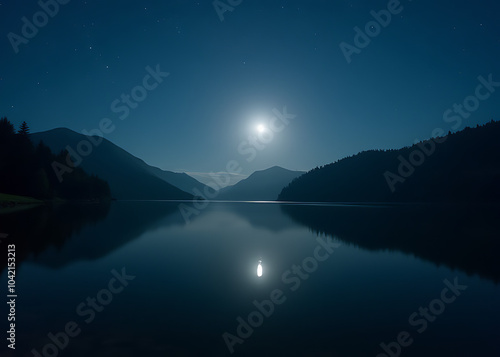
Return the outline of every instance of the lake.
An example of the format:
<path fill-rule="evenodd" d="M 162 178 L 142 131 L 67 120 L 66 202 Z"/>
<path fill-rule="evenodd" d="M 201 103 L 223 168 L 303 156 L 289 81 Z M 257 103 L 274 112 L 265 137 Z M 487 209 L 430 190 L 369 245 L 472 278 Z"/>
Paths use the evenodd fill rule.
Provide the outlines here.
<path fill-rule="evenodd" d="M 0 348 L 2 356 L 253 356 L 499 356 L 500 317 L 499 206 L 423 205 L 395 205 L 389 206 L 267 203 L 243 202 L 210 202 L 186 223 L 178 208 L 179 202 L 130 202 L 98 205 L 69 205 L 51 208 L 42 207 L 0 216 L 0 233 L 10 234 L 1 241 L 2 253 L 7 257 L 7 245 L 16 243 L 16 353 L 8 349 L 6 339 Z M 7 292 L 7 268 L 4 263 L 1 276 L 2 291 Z M 256 276 L 260 259 L 262 276 Z M 3 303 L 4 320 L 9 312 Z"/>

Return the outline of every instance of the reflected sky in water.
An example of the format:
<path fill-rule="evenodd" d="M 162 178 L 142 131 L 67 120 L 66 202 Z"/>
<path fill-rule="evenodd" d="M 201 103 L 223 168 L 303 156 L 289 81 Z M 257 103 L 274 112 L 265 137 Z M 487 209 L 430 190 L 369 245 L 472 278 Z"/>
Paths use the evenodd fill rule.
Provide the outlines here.
<path fill-rule="evenodd" d="M 356 211 L 349 207 L 322 215 L 317 211 L 287 211 L 279 204 L 212 203 L 187 226 L 174 204 L 166 202 L 117 202 L 112 204 L 107 214 L 61 236 L 62 243 L 53 244 L 50 237 L 33 237 L 49 243 L 36 249 L 27 245 L 24 259 L 18 263 L 17 282 L 20 293 L 18 304 L 18 352 L 25 353 L 48 342 L 47 333 L 61 330 L 68 321 L 77 321 L 83 332 L 72 340 L 61 356 L 230 356 L 223 333 L 237 334 L 239 316 L 244 321 L 266 301 L 282 301 L 273 305 L 274 311 L 241 343 L 234 345 L 234 356 L 340 356 L 377 355 L 383 352 L 378 344 L 393 341 L 401 330 L 409 331 L 415 342 L 403 351 L 405 356 L 482 355 L 498 355 L 497 338 L 500 332 L 500 289 L 493 278 L 481 274 L 483 266 L 474 267 L 471 259 L 461 266 L 453 256 L 448 258 L 442 248 L 425 242 L 426 250 L 438 249 L 440 253 L 426 256 L 415 246 L 400 246 L 392 241 L 392 235 L 414 239 L 411 233 L 396 225 L 390 225 L 392 211 L 386 211 L 387 221 L 377 225 L 379 214 Z M 420 334 L 408 322 L 408 316 L 440 295 L 444 279 L 455 279 L 469 288 Z M 88 325 L 76 310 L 78 305 L 108 286 L 113 269 L 136 276 Z M 36 234 L 28 231 L 11 231 L 11 235 Z M 258 277 L 259 260 L 262 260 L 263 275 Z M 4 268 L 1 283 L 6 285 L 6 272 Z M 477 272 L 470 276 L 464 271 L 471 270 Z M 391 231 L 395 226 L 399 231 L 398 235 Z"/>

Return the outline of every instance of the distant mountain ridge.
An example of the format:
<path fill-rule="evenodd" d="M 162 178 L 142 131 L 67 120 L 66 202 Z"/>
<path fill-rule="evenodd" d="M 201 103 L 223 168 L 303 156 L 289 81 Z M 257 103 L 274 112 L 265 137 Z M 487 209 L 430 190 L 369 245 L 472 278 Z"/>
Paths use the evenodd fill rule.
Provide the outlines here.
<path fill-rule="evenodd" d="M 190 199 L 194 196 L 189 192 L 196 187 L 203 189 L 204 185 L 186 174 L 169 172 L 149 165 L 103 137 L 101 142 L 97 145 L 92 145 L 92 152 L 85 156 L 81 157 L 81 165 L 87 172 L 95 174 L 109 183 L 113 197 L 120 199 Z M 35 144 L 41 140 L 55 152 L 59 152 L 69 146 L 76 152 L 78 144 L 83 140 L 99 142 L 100 137 L 88 137 L 66 128 L 58 128 L 29 135 Z"/>
<path fill-rule="evenodd" d="M 145 163 L 143 164 L 147 166 L 146 168 L 150 173 L 163 180 L 188 193 L 193 194 L 194 189 L 197 189 L 201 192 L 203 192 L 205 185 L 189 175 L 185 173 L 180 173 L 163 170 Z"/>
<path fill-rule="evenodd" d="M 396 150 L 377 150 L 365 151 L 358 154 L 312 170 L 291 182 L 279 195 L 279 200 L 311 202 L 500 202 L 500 121 L 492 122 L 475 128 L 470 128 L 442 137 L 424 141 L 409 147 Z"/>
<path fill-rule="evenodd" d="M 240 181 L 234 185 L 221 189 L 219 194 L 216 199 L 225 200 L 240 200 L 263 201 L 271 201 L 276 200 L 283 187 L 284 187 L 294 179 L 305 173 L 300 171 L 291 171 L 278 166 L 274 166 L 266 170 L 256 171 L 247 178 Z"/>

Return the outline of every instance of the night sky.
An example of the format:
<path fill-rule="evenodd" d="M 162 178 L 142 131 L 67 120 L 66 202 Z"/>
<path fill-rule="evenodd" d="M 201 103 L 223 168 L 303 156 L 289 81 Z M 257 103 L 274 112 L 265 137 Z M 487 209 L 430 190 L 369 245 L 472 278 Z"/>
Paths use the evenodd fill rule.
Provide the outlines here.
<path fill-rule="evenodd" d="M 1 55 L 0 78 L 0 116 L 6 116 L 17 126 L 25 119 L 33 132 L 66 127 L 78 132 L 95 129 L 103 118 L 109 118 L 116 128 L 105 137 L 150 164 L 168 170 L 197 173 L 224 170 L 228 160 L 237 160 L 246 174 L 275 165 L 304 171 L 367 149 L 398 148 L 429 137 L 435 128 L 454 131 L 500 118 L 500 87 L 461 122 L 443 120 L 443 114 L 475 93 L 479 75 L 500 82 L 500 4 L 496 1 L 447 1 L 402 0 L 399 5 L 393 1 L 324 1 L 244 0 L 219 17 L 212 1 L 113 1 L 71 0 L 59 8 L 27 43 L 11 44 L 12 33 L 22 37 L 23 17 L 31 21 L 41 7 L 36 1 L 0 1 Z M 237 147 L 250 135 L 255 135 L 257 124 L 267 124 L 274 108 L 282 111 L 284 106 L 296 117 L 262 149 L 250 163 Z M 127 113 L 112 111 L 111 104 L 142 83 L 148 67 L 155 68 L 170 74 Z M 355 27 L 377 32 L 378 28 L 366 24 L 374 19 L 370 12 L 388 9 L 388 2 L 396 10 L 389 23 L 364 47 L 347 60 L 340 47 L 341 42 L 354 46 Z M 227 4 L 240 2 L 222 0 Z"/>

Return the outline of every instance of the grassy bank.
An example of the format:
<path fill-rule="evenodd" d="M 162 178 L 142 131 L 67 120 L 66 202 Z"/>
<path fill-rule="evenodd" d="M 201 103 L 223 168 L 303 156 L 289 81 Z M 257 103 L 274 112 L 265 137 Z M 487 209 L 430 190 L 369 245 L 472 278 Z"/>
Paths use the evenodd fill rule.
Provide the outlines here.
<path fill-rule="evenodd" d="M 13 195 L 9 194 L 0 193 L 0 204 L 7 203 L 7 204 L 11 203 L 18 204 L 26 204 L 39 203 L 43 203 L 43 201 L 30 197 Z"/>
<path fill-rule="evenodd" d="M 43 201 L 30 197 L 13 195 L 9 194 L 0 193 L 0 213 L 11 213 L 17 211 L 31 208 L 44 203 Z"/>

